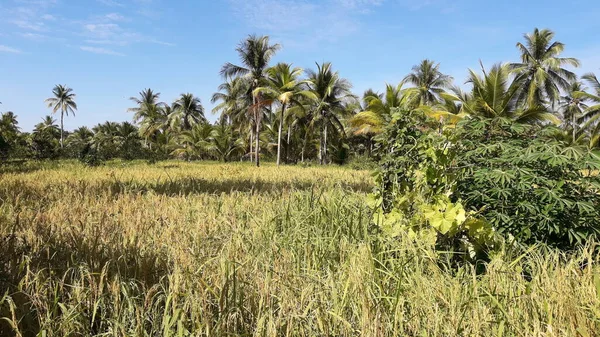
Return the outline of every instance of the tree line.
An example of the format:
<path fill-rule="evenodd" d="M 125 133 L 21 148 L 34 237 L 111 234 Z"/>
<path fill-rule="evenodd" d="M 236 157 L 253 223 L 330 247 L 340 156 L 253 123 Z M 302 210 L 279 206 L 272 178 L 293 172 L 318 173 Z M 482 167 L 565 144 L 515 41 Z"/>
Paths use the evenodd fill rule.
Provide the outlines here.
<path fill-rule="evenodd" d="M 3 112 L 0 121 L 0 155 L 5 158 L 48 158 L 73 157 L 97 159 L 123 158 L 184 159 L 248 160 L 260 165 L 261 157 L 266 157 L 280 164 L 313 161 L 343 164 L 354 156 L 372 157 L 374 144 L 392 118 L 394 108 L 419 111 L 437 122 L 440 132 L 471 116 L 490 118 L 507 118 L 523 124 L 557 124 L 563 131 L 555 136 L 567 144 L 579 144 L 594 148 L 599 147 L 600 131 L 600 82 L 592 72 L 579 77 L 569 69 L 581 65 L 577 59 L 563 56 L 564 44 L 554 40 L 554 33 L 547 29 L 536 29 L 516 45 L 520 55 L 519 61 L 492 65 L 488 70 L 482 64 L 479 71 L 469 70 L 466 90 L 457 86 L 453 78 L 441 72 L 439 63 L 424 59 L 396 85 L 386 84 L 383 93 L 370 89 L 360 97 L 352 93 L 352 84 L 335 71 L 331 63 L 316 64 L 316 68 L 305 70 L 288 63 L 271 64 L 271 59 L 282 47 L 271 42 L 268 36 L 249 36 L 237 46 L 238 62 L 224 64 L 219 73 L 224 81 L 210 99 L 215 106 L 212 112 L 220 116 L 213 125 L 207 121 L 200 99 L 191 93 L 185 93 L 170 104 L 161 101 L 159 92 L 148 88 L 131 98 L 133 123 L 106 122 L 91 128 L 81 127 L 70 132 L 64 130 L 63 119 L 77 111 L 76 97 L 72 89 L 64 85 L 56 85 L 46 103 L 53 113 L 60 115 L 60 126 L 52 116 L 47 116 L 29 133 L 21 132 L 15 113 Z"/>

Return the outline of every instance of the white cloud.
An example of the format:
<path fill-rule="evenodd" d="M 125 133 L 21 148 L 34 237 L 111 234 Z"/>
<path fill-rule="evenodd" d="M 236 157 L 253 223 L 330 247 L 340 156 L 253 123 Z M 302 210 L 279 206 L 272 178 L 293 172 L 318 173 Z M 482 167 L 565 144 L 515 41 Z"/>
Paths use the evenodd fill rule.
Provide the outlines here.
<path fill-rule="evenodd" d="M 125 56 L 124 54 L 105 48 L 97 47 L 85 46 L 81 46 L 80 49 L 87 52 L 98 54 L 110 55 L 115 56 Z"/>
<path fill-rule="evenodd" d="M 334 42 L 343 37 L 347 37 L 360 30 L 361 26 L 361 15 L 371 12 L 371 9 L 382 4 L 385 0 L 331 0 L 316 2 L 305 0 L 229 0 L 233 12 L 251 27 L 266 31 L 275 39 L 281 40 L 284 45 L 301 48 L 315 46 L 320 42 Z"/>
<path fill-rule="evenodd" d="M 137 30 L 135 20 L 142 20 L 135 12 L 142 11 L 148 11 L 147 16 L 153 9 L 149 7 L 155 6 L 154 1 L 144 0 L 95 0 L 98 2 L 114 8 L 104 13 L 93 14 L 87 17 L 79 18 L 67 16 L 63 10 L 68 5 L 67 1 L 55 0 L 11 0 L 6 4 L 0 0 L 0 23 L 5 22 L 5 28 L 0 34 L 19 37 L 23 39 L 48 42 L 53 41 L 60 43 L 74 42 L 85 47 L 84 51 L 116 55 L 121 55 L 119 47 L 136 44 L 155 44 L 165 46 L 174 46 L 169 42 L 163 41 Z M 99 48 L 103 46 L 113 46 L 114 50 L 106 48 Z M 52 13 L 61 13 L 60 18 Z M 130 4 L 132 8 L 127 8 Z"/>
<path fill-rule="evenodd" d="M 19 36 L 20 36 L 27 39 L 36 40 L 43 40 L 48 38 L 48 36 L 42 34 L 27 32 L 23 33 L 20 33 Z"/>
<path fill-rule="evenodd" d="M 100 3 L 107 6 L 112 7 L 124 7 L 124 5 L 120 2 L 113 0 L 96 0 Z"/>
<path fill-rule="evenodd" d="M 110 13 L 106 15 L 105 14 L 105 18 L 111 21 L 125 21 L 126 19 L 125 17 L 117 13 Z"/>
<path fill-rule="evenodd" d="M 45 14 L 41 16 L 41 19 L 48 21 L 56 21 L 56 17 L 52 15 L 48 14 Z"/>
<path fill-rule="evenodd" d="M 125 46 L 129 43 L 126 41 L 120 40 L 122 41 L 107 39 L 86 39 L 88 40 L 84 40 L 85 43 L 99 45 L 108 45 Z"/>
<path fill-rule="evenodd" d="M 12 23 L 18 27 L 22 29 L 29 30 L 37 31 L 41 31 L 45 30 L 44 23 L 42 22 L 38 22 L 23 20 L 13 20 Z"/>
<path fill-rule="evenodd" d="M 333 2 L 348 8 L 354 9 L 367 7 L 378 6 L 382 4 L 385 0 L 333 0 Z"/>
<path fill-rule="evenodd" d="M 84 25 L 84 30 L 85 28 L 86 33 L 96 38 L 106 38 L 111 37 L 115 35 L 121 31 L 120 26 L 114 23 L 89 23 Z"/>
<path fill-rule="evenodd" d="M 17 54 L 23 53 L 21 51 L 21 50 L 7 46 L 3 45 L 0 45 L 0 52 L 10 53 Z"/>
<path fill-rule="evenodd" d="M 422 0 L 418 1 L 410 0 L 399 0 L 400 4 L 405 7 L 412 11 L 418 11 L 427 8 L 433 7 L 443 13 L 448 13 L 453 12 L 455 8 L 459 2 L 458 0 Z"/>

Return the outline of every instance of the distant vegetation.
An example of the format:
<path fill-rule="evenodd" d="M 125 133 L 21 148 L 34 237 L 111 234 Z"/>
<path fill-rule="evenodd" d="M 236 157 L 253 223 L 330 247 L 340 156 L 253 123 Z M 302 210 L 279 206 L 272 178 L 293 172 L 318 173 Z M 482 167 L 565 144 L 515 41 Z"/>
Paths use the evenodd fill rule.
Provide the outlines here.
<path fill-rule="evenodd" d="M 423 60 L 398 84 L 388 84 L 382 92 L 370 89 L 361 96 L 352 93 L 351 83 L 335 70 L 331 63 L 317 64 L 315 69 L 304 70 L 289 63 L 270 64 L 271 58 L 282 48 L 265 36 L 250 36 L 237 46 L 239 61 L 225 64 L 220 71 L 224 81 L 212 98 L 219 120 L 214 124 L 208 124 L 201 101 L 191 93 L 185 93 L 170 104 L 160 101 L 160 92 L 147 88 L 131 99 L 133 124 L 106 122 L 90 129 L 83 127 L 67 132 L 62 127 L 63 117 L 73 117 L 77 109 L 75 92 L 65 85 L 57 85 L 46 102 L 53 113 L 59 115 L 60 128 L 52 117 L 47 117 L 30 133 L 20 132 L 15 113 L 4 112 L 0 127 L 0 154 L 5 158 L 71 158 L 95 156 L 99 160 L 114 158 L 138 158 L 155 159 L 178 158 L 191 160 L 206 159 L 259 161 L 261 156 L 280 163 L 296 163 L 306 161 L 342 164 L 361 156 L 373 157 L 375 139 L 390 121 L 392 107 L 407 110 L 420 110 L 438 121 L 440 129 L 451 127 L 465 117 L 506 118 L 525 124 L 555 123 L 563 131 L 554 136 L 566 145 L 581 145 L 596 149 L 599 144 L 600 83 L 594 74 L 586 74 L 580 78 L 571 71 L 580 64 L 575 58 L 561 57 L 565 46 L 554 39 L 553 31 L 536 29 L 517 45 L 520 57 L 517 61 L 494 65 L 491 69 L 470 70 L 466 89 L 462 89 L 431 60 Z"/>
<path fill-rule="evenodd" d="M 387 84 L 382 93 L 369 89 L 360 97 L 352 93 L 352 85 L 327 62 L 305 71 L 288 63 L 269 63 L 280 47 L 266 37 L 250 36 L 238 46 L 239 61 L 222 66 L 223 83 L 212 97 L 219 119 L 211 125 L 199 98 L 186 92 L 170 104 L 161 101 L 159 92 L 147 88 L 131 99 L 132 124 L 110 122 L 65 132 L 62 121 L 77 111 L 75 92 L 65 85 L 56 85 L 46 103 L 61 122 L 48 115 L 30 134 L 20 131 L 15 113 L 3 113 L 0 120 L 0 336 L 19 336 L 596 336 L 600 330 L 600 279 L 598 238 L 600 229 L 600 83 L 594 74 L 576 76 L 577 59 L 562 57 L 564 47 L 549 30 L 535 30 L 517 45 L 520 60 L 470 71 L 465 86 L 459 86 L 432 60 L 423 60 L 399 83 Z"/>

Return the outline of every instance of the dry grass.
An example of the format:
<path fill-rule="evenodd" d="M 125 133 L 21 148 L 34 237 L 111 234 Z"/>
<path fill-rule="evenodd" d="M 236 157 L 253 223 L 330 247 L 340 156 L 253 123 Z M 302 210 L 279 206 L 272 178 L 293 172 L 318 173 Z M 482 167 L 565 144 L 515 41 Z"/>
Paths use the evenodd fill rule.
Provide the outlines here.
<path fill-rule="evenodd" d="M 0 313 L 0 336 L 399 336 L 596 336 L 600 330 L 600 268 L 591 248 L 567 255 L 537 247 L 524 251 L 502 251 L 495 253 L 483 274 L 470 265 L 448 270 L 444 255 L 435 254 L 426 244 L 406 240 L 388 241 L 376 235 L 362 198 L 372 188 L 369 172 L 339 168 L 263 167 L 259 169 L 243 164 L 165 162 L 151 166 L 141 163 L 116 163 L 100 168 L 87 168 L 72 162 L 44 165 L 29 163 L 5 170 L 0 179 Z"/>

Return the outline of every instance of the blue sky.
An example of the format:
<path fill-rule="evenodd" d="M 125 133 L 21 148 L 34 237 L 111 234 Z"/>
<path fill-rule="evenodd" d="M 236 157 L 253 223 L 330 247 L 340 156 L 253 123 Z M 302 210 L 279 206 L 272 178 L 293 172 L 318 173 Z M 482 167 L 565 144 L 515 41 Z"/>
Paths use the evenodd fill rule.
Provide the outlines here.
<path fill-rule="evenodd" d="M 219 69 L 225 61 L 238 62 L 234 47 L 249 34 L 267 34 L 284 47 L 273 60 L 289 62 L 304 68 L 314 68 L 314 62 L 331 61 L 336 69 L 353 83 L 355 92 L 361 94 L 367 87 L 382 90 L 385 83 L 397 83 L 424 57 L 441 63 L 441 70 L 453 76 L 458 84 L 465 82 L 468 67 L 477 69 L 480 58 L 486 66 L 496 62 L 519 60 L 515 44 L 536 27 L 554 29 L 557 40 L 566 43 L 565 56 L 578 57 L 583 65 L 577 72 L 600 71 L 600 2 L 596 0 L 528 1 L 420 0 L 221 0 L 208 1 L 178 0 L 0 0 L 0 102 L 0 111 L 15 111 L 23 131 L 29 131 L 50 111 L 43 103 L 56 83 L 66 84 L 74 89 L 79 107 L 76 116 L 65 119 L 65 128 L 69 130 L 81 125 L 91 126 L 107 120 L 118 121 L 131 120 L 129 97 L 148 87 L 161 92 L 161 100 L 171 102 L 182 92 L 191 92 L 200 97 L 211 120 L 217 119 L 211 113 L 210 97 L 220 83 Z"/>

